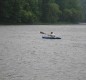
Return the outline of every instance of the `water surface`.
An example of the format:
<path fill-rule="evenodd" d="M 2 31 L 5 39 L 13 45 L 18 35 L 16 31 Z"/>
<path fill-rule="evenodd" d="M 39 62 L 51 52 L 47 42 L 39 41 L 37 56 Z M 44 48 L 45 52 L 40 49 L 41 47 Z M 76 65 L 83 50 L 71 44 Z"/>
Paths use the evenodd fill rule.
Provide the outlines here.
<path fill-rule="evenodd" d="M 86 25 L 22 25 L 18 26 L 16 25 L 11 26 L 7 25 L 9 26 L 0 26 L 0 80 L 86 80 Z M 40 31 L 47 32 L 45 33 L 49 33 L 52 31 L 58 36 L 62 38 L 63 39 L 57 40 L 41 39 L 42 34 L 40 34 Z"/>

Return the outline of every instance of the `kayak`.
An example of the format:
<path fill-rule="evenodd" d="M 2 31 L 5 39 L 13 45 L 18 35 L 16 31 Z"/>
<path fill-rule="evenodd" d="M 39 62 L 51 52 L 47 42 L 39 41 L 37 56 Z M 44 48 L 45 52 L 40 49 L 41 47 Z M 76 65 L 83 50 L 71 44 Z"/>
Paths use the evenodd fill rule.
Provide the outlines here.
<path fill-rule="evenodd" d="M 49 36 L 48 34 L 47 34 L 43 32 L 39 32 L 42 34 L 44 34 L 46 35 L 41 37 L 44 39 L 62 39 L 59 37 L 54 36 L 56 37 Z"/>
<path fill-rule="evenodd" d="M 54 37 L 46 36 L 41 37 L 44 39 L 62 39 L 59 37 Z"/>

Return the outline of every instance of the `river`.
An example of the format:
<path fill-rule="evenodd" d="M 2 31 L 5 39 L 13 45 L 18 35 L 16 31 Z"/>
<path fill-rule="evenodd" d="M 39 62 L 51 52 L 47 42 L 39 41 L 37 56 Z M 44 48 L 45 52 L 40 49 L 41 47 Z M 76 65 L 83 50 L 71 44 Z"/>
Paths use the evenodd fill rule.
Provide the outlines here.
<path fill-rule="evenodd" d="M 0 28 L 0 80 L 86 80 L 86 25 L 1 25 Z M 62 38 L 63 39 L 57 39 L 53 40 L 47 39 L 42 39 L 42 34 L 40 34 L 40 31 L 47 32 L 45 33 L 49 33 L 52 31 L 58 36 Z"/>

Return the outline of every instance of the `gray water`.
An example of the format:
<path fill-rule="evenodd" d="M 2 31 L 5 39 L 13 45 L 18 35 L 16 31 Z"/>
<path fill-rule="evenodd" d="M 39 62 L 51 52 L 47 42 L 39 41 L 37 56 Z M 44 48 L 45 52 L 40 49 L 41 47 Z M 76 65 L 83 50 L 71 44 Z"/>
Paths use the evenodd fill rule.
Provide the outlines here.
<path fill-rule="evenodd" d="M 21 25 L 19 26 L 15 25 L 11 26 L 7 25 L 9 26 L 0 26 L 0 80 L 86 80 L 86 25 Z M 40 31 L 47 32 L 45 33 L 49 33 L 52 31 L 58 36 L 62 38 L 63 39 L 56 40 L 42 39 L 42 34 L 40 34 Z"/>

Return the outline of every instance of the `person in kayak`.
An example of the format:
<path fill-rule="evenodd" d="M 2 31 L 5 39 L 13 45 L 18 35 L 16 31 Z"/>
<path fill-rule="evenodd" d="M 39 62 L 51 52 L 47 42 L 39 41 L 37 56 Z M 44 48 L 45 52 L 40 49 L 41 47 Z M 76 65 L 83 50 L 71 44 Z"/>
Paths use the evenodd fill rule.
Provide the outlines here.
<path fill-rule="evenodd" d="M 56 37 L 54 33 L 52 32 L 49 34 L 43 33 L 45 32 L 41 32 L 39 33 L 44 34 L 43 37 L 50 37 L 55 38 Z"/>
<path fill-rule="evenodd" d="M 52 31 L 51 34 L 48 36 L 55 37 L 55 35 Z"/>

